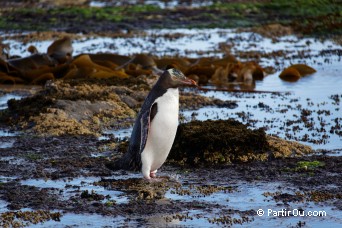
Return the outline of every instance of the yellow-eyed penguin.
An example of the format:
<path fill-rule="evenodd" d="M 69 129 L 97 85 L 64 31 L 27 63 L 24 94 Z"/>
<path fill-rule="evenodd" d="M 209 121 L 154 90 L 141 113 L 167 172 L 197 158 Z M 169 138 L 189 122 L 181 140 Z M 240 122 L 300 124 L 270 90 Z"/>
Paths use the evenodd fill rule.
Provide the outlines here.
<path fill-rule="evenodd" d="M 141 170 L 144 178 L 149 180 L 156 177 L 156 172 L 162 165 L 165 162 L 174 141 L 178 125 L 179 107 L 179 92 L 178 87 L 184 85 L 196 85 L 196 82 L 184 76 L 182 72 L 174 68 L 171 68 L 164 71 L 146 98 L 138 115 L 134 125 L 130 140 L 128 151 L 118 160 L 107 164 L 107 167 L 113 170 L 123 169 L 130 170 Z"/>

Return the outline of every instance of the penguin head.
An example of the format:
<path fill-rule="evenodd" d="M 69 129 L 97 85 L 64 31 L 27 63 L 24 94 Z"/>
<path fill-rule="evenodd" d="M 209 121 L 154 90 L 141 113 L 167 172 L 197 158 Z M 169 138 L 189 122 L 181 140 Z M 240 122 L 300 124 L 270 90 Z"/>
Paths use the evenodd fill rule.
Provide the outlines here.
<path fill-rule="evenodd" d="M 179 70 L 175 68 L 170 68 L 165 71 L 164 74 L 166 73 L 168 77 L 168 82 L 170 85 L 170 87 L 178 87 L 184 85 L 193 85 L 197 86 L 197 83 L 193 80 L 189 78 L 188 78 Z"/>

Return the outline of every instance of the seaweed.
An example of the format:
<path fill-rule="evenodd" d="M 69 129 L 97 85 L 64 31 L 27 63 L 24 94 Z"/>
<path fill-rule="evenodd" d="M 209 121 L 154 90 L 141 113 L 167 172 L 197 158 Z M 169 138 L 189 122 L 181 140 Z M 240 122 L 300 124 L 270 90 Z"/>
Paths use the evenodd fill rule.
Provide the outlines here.
<path fill-rule="evenodd" d="M 221 120 L 193 121 L 189 123 L 179 125 L 174 144 L 169 156 L 171 160 L 191 165 L 200 164 L 223 164 L 238 161 L 240 162 L 248 160 L 263 159 L 267 154 L 270 149 L 264 129 L 251 130 L 245 125 L 232 119 L 227 120 Z"/>

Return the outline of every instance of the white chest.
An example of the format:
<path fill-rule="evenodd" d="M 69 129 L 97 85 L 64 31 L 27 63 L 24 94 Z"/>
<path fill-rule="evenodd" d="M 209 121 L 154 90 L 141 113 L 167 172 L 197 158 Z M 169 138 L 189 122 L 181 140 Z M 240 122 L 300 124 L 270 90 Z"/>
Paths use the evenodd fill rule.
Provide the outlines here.
<path fill-rule="evenodd" d="M 173 143 L 176 133 L 178 125 L 179 105 L 179 93 L 178 89 L 171 88 L 173 89 L 168 89 L 168 91 L 156 100 L 157 106 L 157 112 L 154 118 L 151 123 L 147 140 L 146 145 L 142 153 L 142 162 L 146 164 L 151 167 L 151 171 L 158 169 L 165 161 L 169 153 Z"/>

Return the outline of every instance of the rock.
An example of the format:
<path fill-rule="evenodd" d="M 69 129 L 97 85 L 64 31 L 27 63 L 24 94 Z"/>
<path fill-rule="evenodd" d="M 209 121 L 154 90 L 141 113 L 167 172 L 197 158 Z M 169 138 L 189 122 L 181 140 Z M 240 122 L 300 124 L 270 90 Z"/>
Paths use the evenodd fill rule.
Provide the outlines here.
<path fill-rule="evenodd" d="M 140 102 L 138 102 L 130 96 L 126 95 L 122 95 L 124 96 L 121 96 L 121 100 L 129 106 L 127 107 L 133 108 L 131 109 L 137 108 L 137 107 L 139 103 Z"/>

